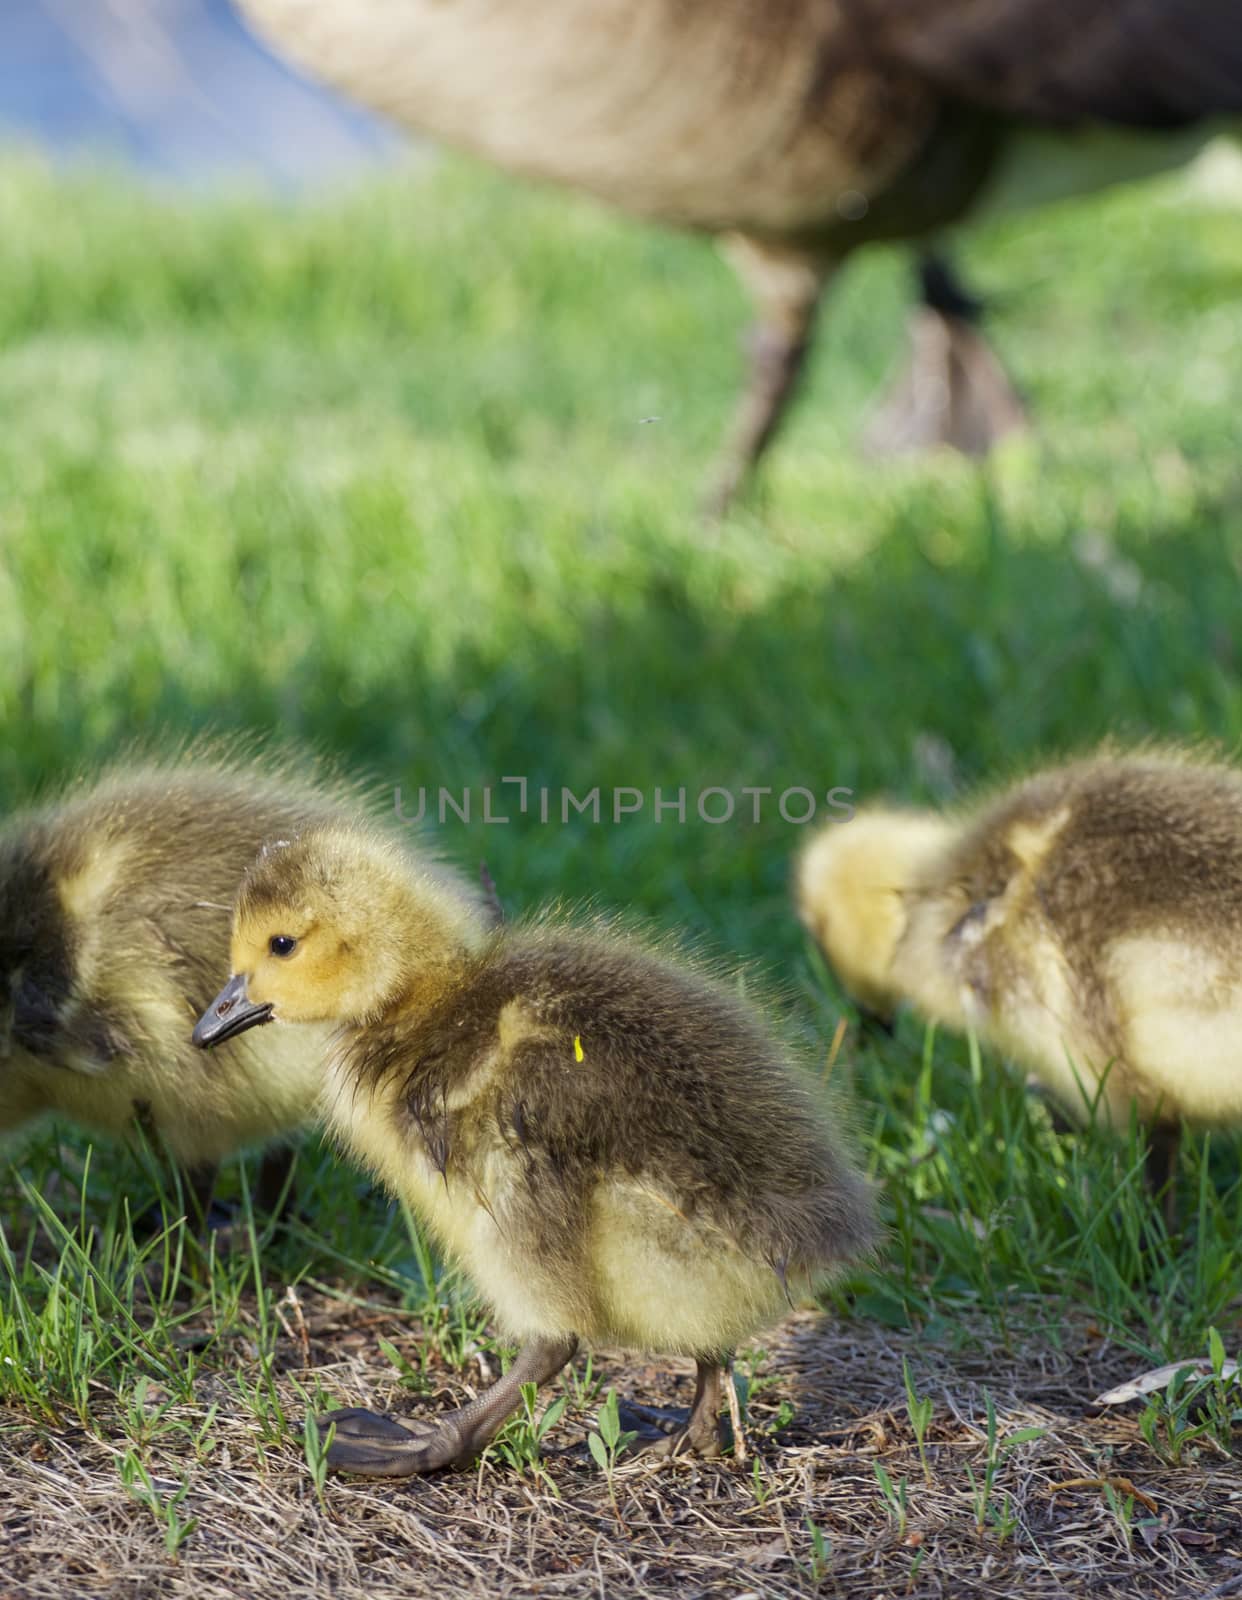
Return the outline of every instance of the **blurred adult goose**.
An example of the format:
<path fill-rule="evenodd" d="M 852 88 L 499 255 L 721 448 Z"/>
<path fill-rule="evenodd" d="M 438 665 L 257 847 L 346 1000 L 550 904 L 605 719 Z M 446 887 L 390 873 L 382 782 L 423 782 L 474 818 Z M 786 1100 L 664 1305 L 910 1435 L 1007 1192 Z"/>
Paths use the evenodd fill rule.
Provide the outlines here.
<path fill-rule="evenodd" d="M 501 1380 L 468 1406 L 409 1426 L 353 1408 L 320 1419 L 336 1429 L 329 1460 L 338 1469 L 373 1475 L 405 1475 L 469 1462 L 519 1401 L 521 1384 L 552 1379 L 584 1338 L 695 1356 L 697 1395 L 686 1426 L 653 1446 L 716 1451 L 722 1365 L 733 1346 L 780 1309 L 787 1280 L 812 1278 L 866 1249 L 875 1235 L 870 1196 L 797 1068 L 755 1010 L 717 982 L 605 929 L 552 923 L 485 930 L 392 844 L 367 832 L 330 827 L 311 831 L 257 863 L 240 888 L 234 915 L 231 979 L 194 1031 L 197 1043 L 210 1047 L 262 1022 L 306 1023 L 338 1029 L 327 1075 L 325 1113 L 343 1143 L 427 1221 L 441 1245 L 464 1266 L 521 1353 Z"/>
<path fill-rule="evenodd" d="M 758 315 L 749 384 L 737 413 L 712 496 L 723 506 L 769 442 L 799 375 L 823 287 L 856 246 L 876 240 L 929 241 L 949 225 L 1016 203 L 1086 190 L 1184 161 L 1208 137 L 1210 119 L 1242 113 L 1242 35 L 1235 0 L 601 0 L 571 7 L 552 0 L 238 0 L 244 13 L 290 58 L 401 123 L 521 173 L 573 185 L 631 213 L 718 235 L 754 298 Z M 971 321 L 972 299 L 930 264 L 924 271 L 926 311 L 915 348 L 923 363 L 888 422 L 893 441 L 903 447 L 941 440 L 976 451 L 1021 423 L 1023 408 Z"/>
<path fill-rule="evenodd" d="M 63 1115 L 98 1133 L 123 1136 L 138 1123 L 187 1173 L 194 1202 L 204 1215 L 218 1161 L 244 1148 L 282 1139 L 306 1125 L 313 1111 L 327 1035 L 270 1033 L 231 1046 L 210 1071 L 189 1041 L 193 1021 L 213 991 L 228 953 L 230 907 L 238 883 L 262 845 L 358 808 L 356 789 L 289 762 L 198 752 L 176 759 L 121 764 L 93 782 L 82 782 L 54 800 L 11 818 L 0 832 L 0 1133 L 15 1130 L 46 1112 Z M 271 1203 L 288 1175 L 283 1154 L 264 1163 L 260 1199 Z"/>
<path fill-rule="evenodd" d="M 1073 1117 L 1083 1121 L 1095 1107 L 1103 1121 L 1124 1127 L 1133 1108 L 1153 1127 L 1167 1163 L 1179 1118 L 1206 1125 L 1242 1122 L 1242 772 L 1189 753 L 1159 750 L 1128 755 L 1102 754 L 1037 773 L 954 817 L 877 810 L 813 839 L 795 870 L 798 910 L 849 988 L 878 1011 L 907 1000 L 923 1013 L 958 1029 L 972 1028 L 1034 1072 Z"/>

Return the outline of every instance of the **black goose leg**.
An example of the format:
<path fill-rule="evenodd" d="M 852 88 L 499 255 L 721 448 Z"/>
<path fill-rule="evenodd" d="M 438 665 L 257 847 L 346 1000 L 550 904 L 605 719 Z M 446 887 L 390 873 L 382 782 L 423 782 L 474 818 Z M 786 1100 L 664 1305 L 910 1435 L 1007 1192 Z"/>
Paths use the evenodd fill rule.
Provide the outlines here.
<path fill-rule="evenodd" d="M 366 1476 L 401 1477 L 467 1464 L 488 1444 L 518 1402 L 524 1383 L 542 1384 L 556 1375 L 572 1357 L 577 1347 L 576 1335 L 561 1339 L 537 1340 L 526 1345 L 503 1378 L 469 1404 L 434 1417 L 399 1423 L 384 1415 L 357 1408 L 345 1408 L 324 1414 L 316 1421 L 322 1435 L 333 1425 L 336 1430 L 326 1458 L 333 1470 Z"/>
<path fill-rule="evenodd" d="M 187 1230 L 201 1238 L 206 1238 L 211 1226 L 213 1197 L 219 1170 L 218 1162 L 208 1162 L 186 1165 L 172 1158 L 163 1142 L 149 1101 L 137 1098 L 133 1103 L 134 1123 L 142 1139 L 161 1160 L 178 1193 L 178 1197 L 184 1205 Z M 158 1202 L 135 1220 L 135 1231 L 145 1233 L 157 1233 L 164 1225 L 164 1209 Z"/>

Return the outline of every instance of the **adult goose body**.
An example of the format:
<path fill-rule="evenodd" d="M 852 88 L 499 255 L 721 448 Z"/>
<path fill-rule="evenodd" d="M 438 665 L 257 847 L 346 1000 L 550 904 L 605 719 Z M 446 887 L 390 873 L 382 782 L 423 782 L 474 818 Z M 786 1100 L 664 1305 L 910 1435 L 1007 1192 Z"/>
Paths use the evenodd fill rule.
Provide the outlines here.
<path fill-rule="evenodd" d="M 759 313 L 749 379 L 711 493 L 714 507 L 725 504 L 773 436 L 802 365 L 822 289 L 856 247 L 879 238 L 927 245 L 950 226 L 997 205 L 1044 200 L 1181 162 L 1218 127 L 1242 115 L 1242 33 L 1235 0 L 577 0 L 240 0 L 256 27 L 290 58 L 401 124 L 518 172 L 574 186 L 631 213 L 717 235 L 743 275 Z M 896 444 L 944 442 L 977 451 L 1022 422 L 1022 406 L 972 324 L 973 301 L 939 270 L 924 270 L 925 299 L 942 337 L 921 342 L 935 368 L 891 420 Z"/>

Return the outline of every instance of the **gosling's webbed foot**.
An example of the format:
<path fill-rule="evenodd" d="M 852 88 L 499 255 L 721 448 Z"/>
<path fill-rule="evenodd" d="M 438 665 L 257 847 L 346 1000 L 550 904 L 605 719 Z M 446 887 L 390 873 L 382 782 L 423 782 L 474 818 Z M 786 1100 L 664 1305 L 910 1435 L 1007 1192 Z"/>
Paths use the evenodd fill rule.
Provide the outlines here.
<path fill-rule="evenodd" d="M 473 1452 L 450 1416 L 400 1423 L 384 1415 L 361 1408 L 342 1408 L 321 1415 L 316 1421 L 322 1438 L 333 1425 L 336 1429 L 327 1453 L 328 1465 L 335 1471 L 374 1477 L 405 1477 L 463 1464 Z"/>
<path fill-rule="evenodd" d="M 622 1403 L 619 1408 L 622 1429 L 638 1435 L 628 1448 L 635 1454 L 667 1456 L 693 1453 L 708 1459 L 721 1455 L 725 1441 L 719 1417 L 725 1368 L 719 1358 L 701 1357 L 697 1359 L 696 1388 L 693 1406 L 688 1413 L 680 1408 L 649 1407 L 632 1403 Z"/>
<path fill-rule="evenodd" d="M 492 1387 L 464 1406 L 428 1419 L 402 1423 L 362 1408 L 343 1408 L 326 1413 L 317 1420 L 322 1437 L 333 1424 L 336 1430 L 327 1452 L 327 1464 L 335 1470 L 366 1476 L 403 1477 L 469 1464 L 492 1439 L 508 1414 L 520 1403 L 523 1384 L 539 1385 L 553 1377 L 572 1357 L 578 1344 L 575 1334 L 555 1338 L 536 1339 L 527 1344 L 507 1372 Z"/>
<path fill-rule="evenodd" d="M 145 1242 L 177 1226 L 184 1220 L 189 1233 L 204 1244 L 209 1240 L 214 1240 L 218 1251 L 226 1249 L 237 1220 L 236 1208 L 222 1202 L 213 1200 L 205 1213 L 197 1213 L 186 1207 L 179 1208 L 173 1203 L 152 1203 L 133 1218 L 132 1227 L 135 1239 Z"/>
<path fill-rule="evenodd" d="M 719 1419 L 696 1418 L 687 1408 L 651 1407 L 622 1401 L 617 1408 L 622 1430 L 637 1435 L 626 1447 L 626 1456 L 662 1457 L 693 1454 L 710 1459 L 720 1456 L 725 1442 Z"/>

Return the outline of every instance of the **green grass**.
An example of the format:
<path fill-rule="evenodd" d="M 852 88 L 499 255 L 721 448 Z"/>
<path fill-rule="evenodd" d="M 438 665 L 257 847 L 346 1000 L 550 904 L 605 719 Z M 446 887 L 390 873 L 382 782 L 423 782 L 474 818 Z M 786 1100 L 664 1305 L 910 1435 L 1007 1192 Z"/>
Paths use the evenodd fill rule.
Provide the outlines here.
<path fill-rule="evenodd" d="M 850 452 L 870 399 L 900 358 L 905 265 L 879 252 L 851 267 L 828 307 L 807 391 L 756 494 L 710 537 L 692 507 L 741 373 L 742 297 L 706 243 L 637 229 L 582 203 L 449 162 L 292 210 L 255 199 L 175 201 L 97 174 L 69 179 L 13 156 L 0 178 L 0 804 L 94 761 L 134 734 L 275 726 L 402 785 L 478 789 L 511 773 L 554 789 L 700 787 L 797 784 L 928 801 L 1107 735 L 1240 738 L 1239 584 L 1242 556 L 1242 228 L 1236 214 L 1158 187 L 1007 225 L 969 240 L 963 264 L 996 305 L 993 332 L 1038 416 L 1040 433 L 982 470 L 954 459 L 879 469 Z M 1060 1134 L 998 1062 L 906 1020 L 892 1042 L 849 1033 L 834 1072 L 852 1081 L 860 1140 L 886 1194 L 891 1242 L 838 1303 L 936 1341 L 1088 1326 L 1154 1360 L 1202 1351 L 1210 1325 L 1238 1348 L 1242 1191 L 1235 1138 L 1193 1141 L 1182 1162 L 1182 1223 L 1171 1238 L 1141 1185 L 1141 1141 Z M 24 1147 L 1 1177 L 0 1392 L 35 1417 L 92 1423 L 103 1395 L 133 1396 L 142 1377 L 187 1406 L 203 1370 L 228 1371 L 274 1439 L 298 1437 L 264 1376 L 280 1331 L 278 1282 L 344 1284 L 424 1311 L 450 1367 L 481 1334 L 454 1285 L 439 1281 L 415 1231 L 318 1146 L 305 1154 L 305 1223 L 167 1284 L 176 1231 L 135 1247 L 128 1225 L 156 1188 L 130 1154 L 95 1150 L 83 1212 L 84 1139 L 68 1130 Z M 444 845 L 466 863 L 485 857 L 511 909 L 558 897 L 628 907 L 764 966 L 788 984 L 787 1009 L 823 1053 L 848 1007 L 788 914 L 787 870 L 800 835 L 768 802 L 760 824 L 658 824 L 648 812 L 619 826 L 447 823 Z M 178 1544 L 182 1511 L 130 1465 L 127 1485 Z"/>

